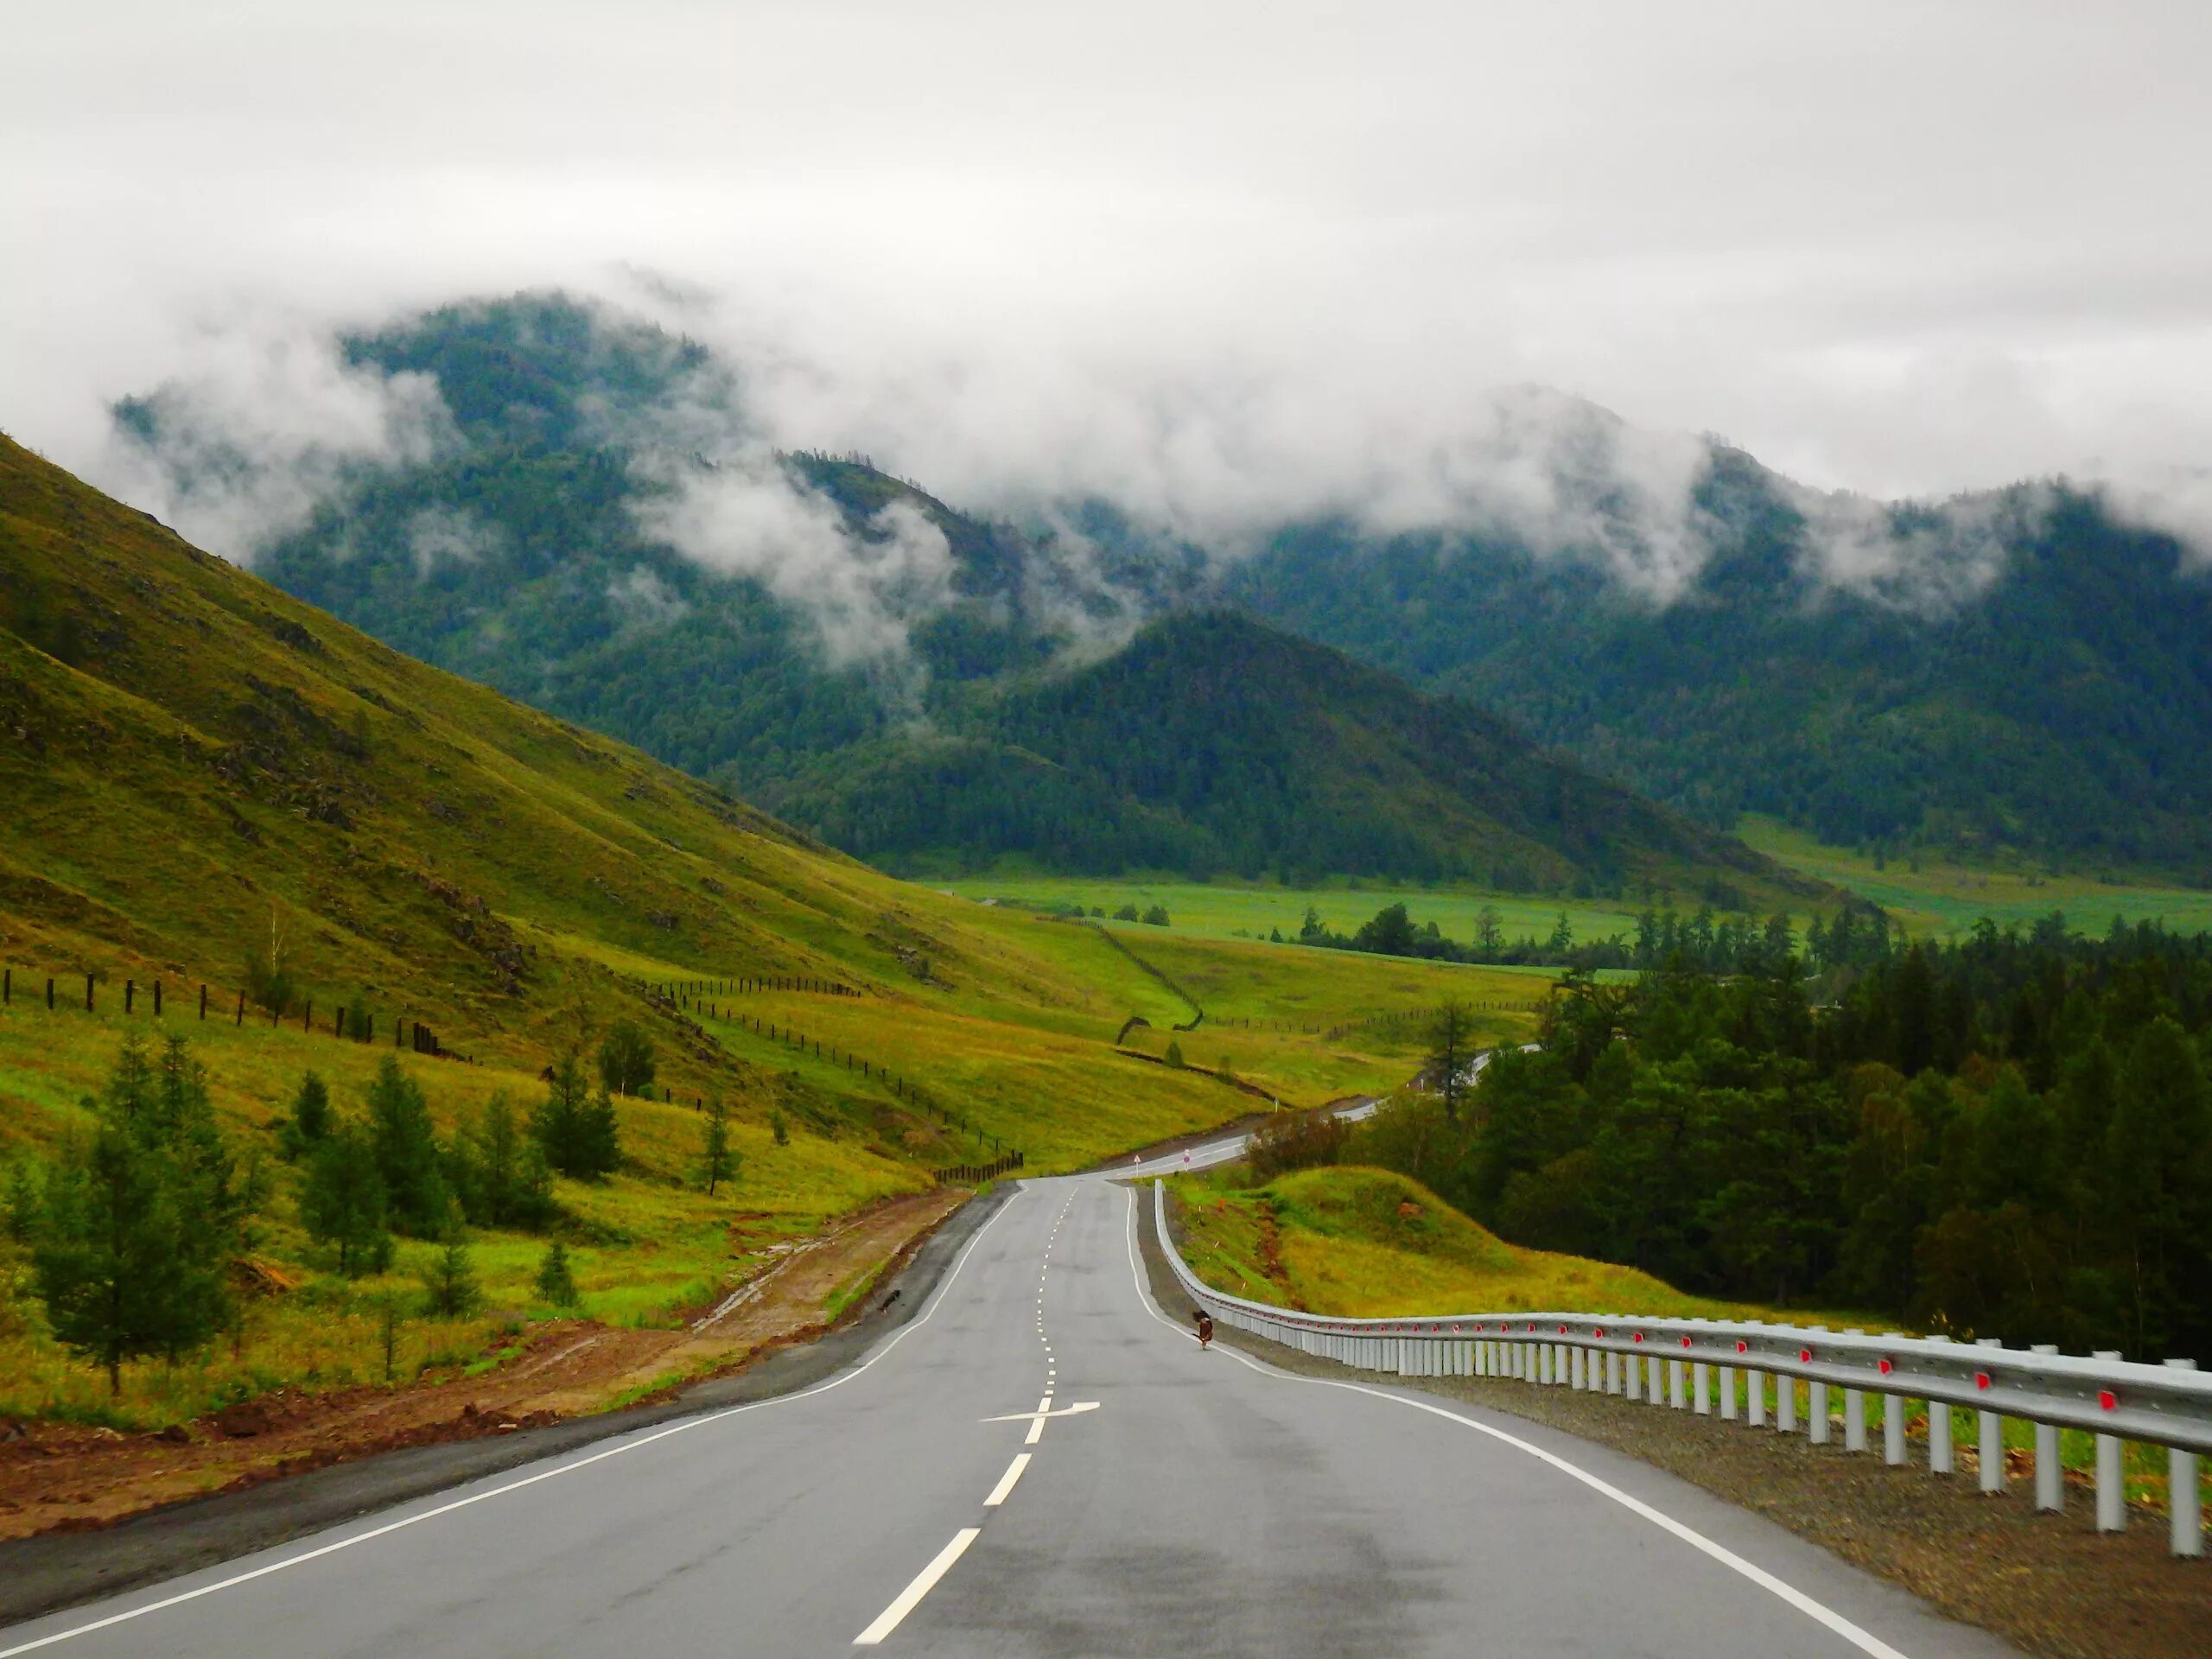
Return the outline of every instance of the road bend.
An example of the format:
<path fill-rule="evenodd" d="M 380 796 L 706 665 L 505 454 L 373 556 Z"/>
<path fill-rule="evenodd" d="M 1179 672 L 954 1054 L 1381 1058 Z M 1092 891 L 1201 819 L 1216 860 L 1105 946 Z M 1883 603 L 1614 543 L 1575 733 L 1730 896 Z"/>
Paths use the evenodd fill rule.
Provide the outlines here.
<path fill-rule="evenodd" d="M 1136 1192 L 1098 1177 L 1027 1182 L 975 1236 L 922 1313 L 845 1372 L 808 1391 L 669 1423 L 437 1495 L 190 1576 L 0 1631 L 0 1659 L 14 1656 L 556 1656 L 575 1659 L 707 1655 L 1149 1656 L 1569 1655 L 1948 1659 L 2009 1652 L 1766 1522 L 1618 1455 L 1523 1422 L 1346 1375 L 1344 1384 L 1294 1377 L 1190 1336 L 1187 1308 L 1155 1306 L 1138 1271 Z"/>

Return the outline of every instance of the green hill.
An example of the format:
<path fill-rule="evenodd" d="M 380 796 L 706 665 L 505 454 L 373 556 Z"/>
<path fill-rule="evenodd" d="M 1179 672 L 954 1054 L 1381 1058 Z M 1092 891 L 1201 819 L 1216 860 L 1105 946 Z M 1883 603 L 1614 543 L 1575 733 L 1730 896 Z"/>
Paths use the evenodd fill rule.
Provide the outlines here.
<path fill-rule="evenodd" d="M 956 862 L 980 853 L 1015 852 L 1060 868 L 1160 867 L 1276 874 L 1287 883 L 1326 871 L 1396 872 L 1420 878 L 1464 878 L 1506 890 L 1613 892 L 1643 884 L 1706 893 L 1733 909 L 1819 892 L 1722 835 L 1694 826 L 1544 752 L 1503 722 L 1452 700 L 1427 696 L 1344 656 L 1225 612 L 1182 613 L 1147 626 L 1128 646 L 1080 671 L 1031 679 L 969 710 L 962 736 L 878 743 L 858 766 L 844 756 L 768 797 L 779 809 L 873 861 Z"/>

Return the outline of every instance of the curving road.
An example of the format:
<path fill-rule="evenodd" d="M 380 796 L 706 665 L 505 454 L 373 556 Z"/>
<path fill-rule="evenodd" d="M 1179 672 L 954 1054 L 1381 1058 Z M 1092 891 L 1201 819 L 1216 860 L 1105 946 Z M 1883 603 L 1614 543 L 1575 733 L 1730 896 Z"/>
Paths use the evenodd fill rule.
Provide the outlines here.
<path fill-rule="evenodd" d="M 870 1646 L 916 1656 L 1554 1655 L 1980 1658 L 2010 1651 L 1750 1516 L 1621 1457 L 1529 1425 L 1370 1382 L 1297 1379 L 1222 1348 L 1203 1352 L 1142 1287 L 1133 1191 L 1095 1176 L 1027 1183 L 976 1236 L 923 1314 L 830 1382 L 803 1393 L 683 1420 L 461 1488 L 188 1578 L 0 1632 L 0 1658 L 35 1651 L 86 1656 L 556 1656 L 821 1655 Z"/>

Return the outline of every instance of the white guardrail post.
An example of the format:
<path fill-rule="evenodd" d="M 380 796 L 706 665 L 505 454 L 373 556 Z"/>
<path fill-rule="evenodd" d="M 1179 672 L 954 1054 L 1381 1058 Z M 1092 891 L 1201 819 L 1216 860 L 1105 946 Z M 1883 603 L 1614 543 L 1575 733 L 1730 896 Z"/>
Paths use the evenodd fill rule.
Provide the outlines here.
<path fill-rule="evenodd" d="M 1740 1421 L 1767 1427 L 1771 1378 L 1775 1432 L 1795 1431 L 1799 1386 L 1805 1387 L 1808 1440 L 1830 1443 L 1829 1390 L 1841 1389 L 1847 1451 L 1867 1450 L 1866 1395 L 1880 1396 L 1885 1461 L 1904 1465 L 1910 1402 L 1926 1402 L 1929 1471 L 1945 1477 L 1955 1471 L 1953 1412 L 1976 1414 L 1980 1489 L 1998 1495 L 2006 1485 L 2002 1420 L 2012 1416 L 2034 1426 L 2036 1508 L 2057 1511 L 2064 1502 L 2059 1434 L 2069 1428 L 2094 1436 L 2097 1529 L 2115 1533 L 2126 1527 L 2123 1446 L 2129 1441 L 2167 1448 L 2172 1554 L 2199 1557 L 2204 1549 L 2198 1459 L 2212 1449 L 2212 1376 L 2185 1359 L 2152 1365 L 2102 1351 L 2085 1358 L 2042 1345 L 2024 1351 L 1984 1338 L 1970 1346 L 1937 1338 L 1745 1322 L 1550 1313 L 1481 1313 L 1392 1319 L 1334 1319 L 1233 1297 L 1198 1281 L 1168 1236 L 1165 1185 L 1154 1181 L 1154 1224 L 1160 1249 L 1184 1292 L 1223 1322 L 1355 1368 L 1405 1376 L 1451 1375 L 1510 1378 L 1710 1414 L 1708 1384 L 1717 1369 L 1721 1420 Z"/>

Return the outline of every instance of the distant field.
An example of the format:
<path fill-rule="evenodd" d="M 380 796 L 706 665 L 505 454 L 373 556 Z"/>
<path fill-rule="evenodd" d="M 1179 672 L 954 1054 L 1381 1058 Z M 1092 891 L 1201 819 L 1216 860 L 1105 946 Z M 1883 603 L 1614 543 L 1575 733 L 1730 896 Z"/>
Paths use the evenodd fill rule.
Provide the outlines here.
<path fill-rule="evenodd" d="M 1403 902 L 1416 925 L 1433 920 L 1446 937 L 1465 943 L 1477 936 L 1478 914 L 1486 906 L 1497 910 L 1505 938 L 1548 937 L 1562 912 L 1581 943 L 1634 933 L 1639 906 L 1634 901 L 1545 900 L 1459 886 L 1429 887 L 1335 879 L 1314 887 L 1285 888 L 1271 884 L 1000 873 L 927 883 L 967 898 L 1009 905 L 1078 905 L 1111 913 L 1126 905 L 1165 906 L 1177 935 L 1267 940 L 1272 930 L 1294 939 L 1310 905 L 1334 931 L 1348 934 L 1388 904 Z M 1822 845 L 1808 835 L 1766 819 L 1747 818 L 1738 829 L 1744 841 L 1777 861 L 1879 904 L 1913 937 L 1938 938 L 1967 932 L 1985 915 L 2001 925 L 2030 924 L 2059 909 L 2076 932 L 2103 933 L 2116 914 L 2128 921 L 2160 920 L 2179 931 L 2212 931 L 2212 891 L 2106 882 L 2090 877 L 1974 868 L 1931 860 L 1916 870 L 1903 858 L 1878 871 L 1866 855 Z M 1548 969 L 1500 969 L 1488 971 L 1544 975 Z M 1792 918 L 1802 930 L 1811 918 L 1802 912 Z"/>
<path fill-rule="evenodd" d="M 1272 929 L 1294 940 L 1310 905 L 1325 924 L 1340 933 L 1350 933 L 1391 903 L 1402 902 L 1417 925 L 1434 920 L 1446 936 L 1464 942 L 1476 938 L 1478 915 L 1485 906 L 1496 907 L 1506 938 L 1548 937 L 1564 912 L 1578 941 L 1633 932 L 1635 912 L 1624 906 L 1574 900 L 1552 901 L 1497 895 L 1467 887 L 1427 887 L 1340 880 L 1312 888 L 1285 888 L 1265 883 L 1173 881 L 1136 878 L 999 874 L 955 879 L 926 884 L 975 899 L 1099 907 L 1109 914 L 1125 905 L 1165 906 L 1175 931 L 1203 936 L 1268 939 Z M 1488 969 L 1494 972 L 1548 973 L 1543 969 Z"/>
<path fill-rule="evenodd" d="M 2021 869 L 1979 868 L 1942 861 L 1894 859 L 1878 871 L 1871 856 L 1824 845 L 1802 832 L 1764 818 L 1748 817 L 1737 827 L 1740 837 L 1761 852 L 1812 875 L 1856 892 L 1886 909 L 1915 936 L 1938 937 L 1967 932 L 1984 916 L 2002 925 L 2031 923 L 2058 909 L 2075 931 L 2102 934 L 2116 915 L 2129 922 L 2160 920 L 2178 931 L 2212 931 L 2212 891 L 2111 883 L 2081 875 L 2048 875 Z"/>

